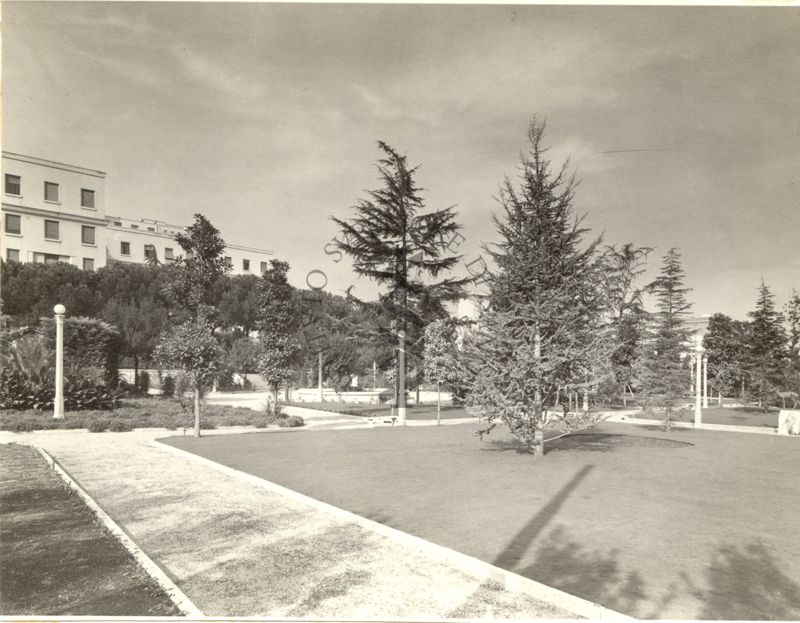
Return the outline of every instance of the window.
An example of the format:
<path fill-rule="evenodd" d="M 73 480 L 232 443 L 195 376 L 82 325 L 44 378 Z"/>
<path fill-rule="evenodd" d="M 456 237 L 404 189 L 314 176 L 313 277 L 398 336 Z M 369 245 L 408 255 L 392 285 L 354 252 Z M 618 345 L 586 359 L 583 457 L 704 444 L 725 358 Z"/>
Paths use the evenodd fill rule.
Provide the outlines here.
<path fill-rule="evenodd" d="M 64 263 L 69 263 L 69 257 L 55 254 L 49 254 L 37 252 L 33 254 L 33 262 L 38 263 L 52 264 L 61 262 Z"/>
<path fill-rule="evenodd" d="M 7 259 L 8 261 L 19 262 L 20 254 L 19 250 L 15 249 L 12 249 L 8 248 L 7 251 Z"/>
<path fill-rule="evenodd" d="M 261 263 L 260 261 L 260 271 L 263 275 L 267 270 L 267 262 L 262 261 Z"/>
<path fill-rule="evenodd" d="M 173 248 L 167 247 L 165 249 L 165 259 L 168 260 L 174 260 L 174 253 Z"/>
<path fill-rule="evenodd" d="M 45 220 L 44 223 L 44 236 L 46 240 L 60 240 L 59 231 L 59 221 Z"/>
<path fill-rule="evenodd" d="M 95 209 L 95 191 L 87 189 L 81 189 L 81 206 L 86 208 Z"/>
<path fill-rule="evenodd" d="M 130 242 L 121 241 L 120 246 L 120 251 L 121 255 L 128 255 L 128 257 L 131 253 L 130 248 Z"/>
<path fill-rule="evenodd" d="M 44 197 L 45 201 L 52 202 L 59 202 L 59 185 L 56 183 L 44 181 Z"/>
<path fill-rule="evenodd" d="M 91 226 L 87 226 L 83 225 L 82 228 L 82 244 L 91 245 L 95 245 L 95 227 Z"/>
<path fill-rule="evenodd" d="M 224 259 L 225 266 L 230 267 L 232 267 L 232 258 L 228 256 L 225 256 Z"/>
<path fill-rule="evenodd" d="M 113 225 L 116 226 L 122 226 L 122 222 L 118 221 L 113 221 Z"/>
<path fill-rule="evenodd" d="M 5 225 L 5 229 L 6 233 L 10 234 L 14 234 L 21 235 L 21 216 L 12 214 L 6 214 Z"/>
<path fill-rule="evenodd" d="M 16 175 L 6 174 L 5 177 L 5 194 L 12 195 L 21 196 L 21 177 Z"/>
<path fill-rule="evenodd" d="M 155 232 L 156 231 L 154 227 L 147 227 L 147 230 L 151 232 Z"/>
<path fill-rule="evenodd" d="M 244 259 L 243 262 L 243 270 L 245 271 L 249 271 L 250 269 L 250 263 L 249 259 Z"/>
<path fill-rule="evenodd" d="M 131 224 L 131 229 L 139 229 L 139 226 L 135 224 Z"/>
<path fill-rule="evenodd" d="M 144 254 L 145 260 L 153 260 L 157 259 L 155 246 L 151 244 L 144 244 Z"/>
<path fill-rule="evenodd" d="M 83 270 L 86 271 L 93 271 L 94 269 L 94 259 L 90 258 L 83 258 Z"/>

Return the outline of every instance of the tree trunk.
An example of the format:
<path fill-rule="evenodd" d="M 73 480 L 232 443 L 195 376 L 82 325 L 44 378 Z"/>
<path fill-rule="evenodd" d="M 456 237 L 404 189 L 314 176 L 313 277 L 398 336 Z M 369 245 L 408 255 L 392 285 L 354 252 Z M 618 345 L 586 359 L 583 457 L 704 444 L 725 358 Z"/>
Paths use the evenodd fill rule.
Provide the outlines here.
<path fill-rule="evenodd" d="M 437 425 L 440 425 L 441 402 L 441 399 L 440 395 L 441 391 L 440 389 L 441 383 L 437 381 Z"/>
<path fill-rule="evenodd" d="M 537 404 L 535 408 L 534 421 L 534 456 L 544 456 L 544 450 L 543 441 L 544 443 L 542 420 L 542 411 L 541 404 Z"/>
<path fill-rule="evenodd" d="M 534 400 L 534 456 L 543 456 L 544 452 L 543 443 L 543 421 L 542 414 L 543 410 L 541 388 L 537 387 L 535 391 Z M 534 356 L 536 360 L 541 359 L 541 334 L 537 325 L 534 337 Z"/>
<path fill-rule="evenodd" d="M 416 405 L 419 405 L 420 403 L 420 385 L 417 379 L 416 394 Z"/>
<path fill-rule="evenodd" d="M 138 373 L 139 363 L 138 356 L 134 355 L 133 357 L 134 361 L 134 391 L 137 395 L 139 391 L 139 371 Z"/>
<path fill-rule="evenodd" d="M 199 438 L 201 436 L 200 427 L 200 391 L 199 387 L 195 387 L 194 392 L 194 436 Z"/>
<path fill-rule="evenodd" d="M 275 417 L 278 417 L 279 413 L 278 412 L 278 401 L 279 387 L 278 389 L 277 385 L 273 391 L 273 412 Z"/>

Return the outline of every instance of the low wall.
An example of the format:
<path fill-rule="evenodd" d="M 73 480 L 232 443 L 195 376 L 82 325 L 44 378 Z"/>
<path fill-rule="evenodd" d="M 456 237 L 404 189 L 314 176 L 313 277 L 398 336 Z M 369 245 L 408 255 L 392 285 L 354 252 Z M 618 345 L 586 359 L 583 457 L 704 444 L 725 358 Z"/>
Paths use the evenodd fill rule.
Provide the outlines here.
<path fill-rule="evenodd" d="M 787 435 L 800 435 L 800 409 L 783 409 L 779 411 L 778 424 L 778 434 Z"/>
<path fill-rule="evenodd" d="M 358 404 L 379 404 L 386 401 L 391 398 L 391 390 L 385 389 L 380 389 L 352 392 L 336 392 L 335 390 L 324 388 L 322 394 L 322 402 Z M 302 388 L 292 391 L 291 396 L 292 400 L 296 402 L 320 402 L 320 393 L 318 388 Z"/>

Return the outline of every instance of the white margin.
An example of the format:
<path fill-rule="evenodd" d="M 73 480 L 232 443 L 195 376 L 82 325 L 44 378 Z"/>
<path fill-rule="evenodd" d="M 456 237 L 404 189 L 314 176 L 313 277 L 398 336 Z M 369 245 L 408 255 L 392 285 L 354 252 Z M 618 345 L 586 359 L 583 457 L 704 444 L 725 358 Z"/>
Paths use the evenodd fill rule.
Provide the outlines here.
<path fill-rule="evenodd" d="M 149 576 L 154 579 L 167 594 L 175 605 L 179 608 L 184 616 L 195 618 L 206 618 L 203 614 L 194 604 L 177 586 L 162 569 L 155 564 L 152 560 L 73 478 L 41 447 L 30 445 L 40 453 L 50 466 L 71 489 L 75 491 L 101 522 L 117 539 L 142 567 Z"/>
<path fill-rule="evenodd" d="M 569 611 L 583 618 L 606 620 L 636 620 L 595 603 L 543 584 L 459 552 L 374 521 L 258 477 L 153 439 L 149 442 L 151 446 L 170 452 L 180 457 L 194 461 L 264 489 L 328 514 L 338 519 L 352 523 L 378 534 L 436 557 L 453 565 L 463 572 L 481 579 L 494 581 L 508 590 L 517 591 L 549 604 Z"/>

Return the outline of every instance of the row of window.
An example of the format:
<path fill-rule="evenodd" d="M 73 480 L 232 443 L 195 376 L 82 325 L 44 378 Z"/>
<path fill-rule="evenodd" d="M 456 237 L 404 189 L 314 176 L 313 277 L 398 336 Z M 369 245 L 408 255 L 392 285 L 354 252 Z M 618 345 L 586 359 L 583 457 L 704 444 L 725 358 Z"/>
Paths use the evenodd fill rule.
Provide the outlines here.
<path fill-rule="evenodd" d="M 44 220 L 44 239 L 54 241 L 60 241 L 60 222 L 53 220 Z M 6 234 L 21 235 L 21 216 L 13 214 L 6 214 L 5 225 Z M 89 245 L 95 245 L 95 227 L 83 225 L 81 228 L 81 243 Z"/>
<path fill-rule="evenodd" d="M 21 196 L 21 177 L 16 175 L 5 174 L 5 193 L 8 195 Z M 44 181 L 44 200 L 48 202 L 59 203 L 59 184 L 47 181 Z M 81 188 L 81 207 L 95 209 L 95 190 Z"/>
<path fill-rule="evenodd" d="M 34 252 L 33 257 L 34 263 L 40 263 L 51 264 L 60 262 L 69 263 L 69 257 L 56 254 Z M 8 248 L 6 255 L 6 260 L 13 262 L 20 262 L 20 250 Z M 95 268 L 95 260 L 92 258 L 82 258 L 82 266 L 83 270 L 93 271 Z"/>
<path fill-rule="evenodd" d="M 250 259 L 242 259 L 242 270 L 248 272 L 250 271 Z M 225 255 L 224 259 L 225 265 L 231 268 L 233 267 L 233 262 L 231 257 Z M 263 261 L 260 264 L 260 270 L 261 274 L 267 271 L 268 263 Z"/>

